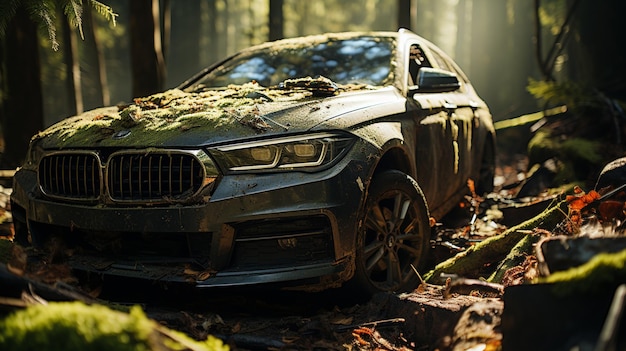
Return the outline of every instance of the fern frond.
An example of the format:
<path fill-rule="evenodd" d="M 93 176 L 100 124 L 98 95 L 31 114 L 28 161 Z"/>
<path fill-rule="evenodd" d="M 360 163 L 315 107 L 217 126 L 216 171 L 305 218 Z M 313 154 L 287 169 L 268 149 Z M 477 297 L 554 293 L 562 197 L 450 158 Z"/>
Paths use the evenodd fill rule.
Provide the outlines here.
<path fill-rule="evenodd" d="M 94 9 L 95 9 L 97 13 L 104 17 L 107 21 L 112 23 L 114 27 L 115 25 L 116 27 L 116 17 L 119 15 L 113 11 L 112 7 L 111 7 L 100 2 L 95 0 L 89 0 L 89 1 Z"/>

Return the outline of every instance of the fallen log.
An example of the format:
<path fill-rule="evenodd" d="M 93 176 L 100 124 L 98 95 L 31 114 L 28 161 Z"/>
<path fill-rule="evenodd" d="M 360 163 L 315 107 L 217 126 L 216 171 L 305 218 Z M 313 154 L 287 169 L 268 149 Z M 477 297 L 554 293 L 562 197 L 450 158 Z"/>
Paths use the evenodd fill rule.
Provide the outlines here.
<path fill-rule="evenodd" d="M 559 201 L 540 214 L 516 226 L 512 227 L 500 234 L 489 238 L 470 247 L 447 260 L 436 265 L 433 270 L 424 275 L 425 282 L 436 284 L 444 284 L 441 274 L 454 274 L 460 277 L 479 278 L 478 273 L 484 273 L 485 267 L 501 261 L 508 255 L 516 244 L 520 242 L 531 231 L 538 228 L 552 230 L 567 217 L 567 203 L 564 201 Z"/>
<path fill-rule="evenodd" d="M 523 237 L 510 251 L 506 257 L 498 266 L 491 276 L 487 280 L 488 282 L 495 283 L 501 283 L 507 271 L 512 268 L 521 265 L 525 260 L 528 255 L 532 253 L 534 245 L 538 242 L 540 235 L 535 233 L 531 233 Z"/>

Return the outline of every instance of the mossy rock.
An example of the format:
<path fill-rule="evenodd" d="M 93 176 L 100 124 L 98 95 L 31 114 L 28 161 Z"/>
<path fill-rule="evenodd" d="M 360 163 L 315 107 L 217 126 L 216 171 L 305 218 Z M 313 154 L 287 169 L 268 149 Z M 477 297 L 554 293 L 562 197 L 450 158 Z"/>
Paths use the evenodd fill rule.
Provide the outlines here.
<path fill-rule="evenodd" d="M 17 311 L 0 321 L 0 349 L 16 351 L 25 350 L 56 350 L 73 351 L 109 350 L 124 351 L 173 350 L 216 351 L 229 350 L 228 346 L 223 345 L 222 341 L 211 336 L 203 342 L 198 342 L 179 332 L 170 330 L 149 319 L 137 305 L 127 313 L 119 312 L 102 305 L 94 305 L 90 306 L 80 302 L 59 302 L 46 305 L 31 306 L 24 310 Z"/>
<path fill-rule="evenodd" d="M 533 283 L 544 284 L 551 284 L 553 292 L 558 296 L 563 296 L 577 294 L 591 294 L 600 292 L 613 290 L 619 285 L 626 284 L 626 249 L 613 253 L 600 253 L 596 255 L 589 261 L 579 266 L 573 267 L 567 270 L 556 272 L 546 277 L 541 277 L 534 280 Z"/>

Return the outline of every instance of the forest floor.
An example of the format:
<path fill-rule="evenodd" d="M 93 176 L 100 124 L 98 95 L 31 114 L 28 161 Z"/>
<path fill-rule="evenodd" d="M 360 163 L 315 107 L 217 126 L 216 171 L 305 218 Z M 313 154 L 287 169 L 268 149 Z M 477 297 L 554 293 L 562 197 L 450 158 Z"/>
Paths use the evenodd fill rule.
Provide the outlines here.
<path fill-rule="evenodd" d="M 570 341 L 575 335 L 581 338 L 584 333 L 571 334 L 577 329 L 555 327 L 569 323 L 588 325 L 593 345 L 606 314 L 611 296 L 582 296 L 582 303 L 591 306 L 591 313 L 579 307 L 580 316 L 565 317 L 579 300 L 569 301 L 566 305 L 550 303 L 551 295 L 543 291 L 537 295 L 534 290 L 504 290 L 503 286 L 473 279 L 457 279 L 455 284 L 423 284 L 413 292 L 402 294 L 378 294 L 368 301 L 357 301 L 335 290 L 313 293 L 279 291 L 271 289 L 228 289 L 200 291 L 194 289 L 118 279 L 112 279 L 90 286 L 78 284 L 78 280 L 65 265 L 46 265 L 27 255 L 28 264 L 21 283 L 31 291 L 22 291 L 21 299 L 30 294 L 38 298 L 53 300 L 77 299 L 121 308 L 140 305 L 148 317 L 169 328 L 183 332 L 197 340 L 204 340 L 209 335 L 217 336 L 230 346 L 231 350 L 502 350 L 503 341 L 508 337 L 507 349 L 555 349 L 549 340 L 557 335 L 565 351 L 568 345 L 589 345 L 589 339 Z M 460 206 L 436 226 L 437 240 L 433 242 L 433 253 L 429 268 L 478 242 L 503 232 L 509 227 L 540 213 L 553 198 L 548 195 L 524 200 L 524 206 L 493 216 L 487 208 L 480 211 L 470 206 Z M 520 180 L 520 167 L 498 168 L 498 182 L 501 189 Z M 9 190 L 0 193 L 0 206 L 4 195 Z"/>

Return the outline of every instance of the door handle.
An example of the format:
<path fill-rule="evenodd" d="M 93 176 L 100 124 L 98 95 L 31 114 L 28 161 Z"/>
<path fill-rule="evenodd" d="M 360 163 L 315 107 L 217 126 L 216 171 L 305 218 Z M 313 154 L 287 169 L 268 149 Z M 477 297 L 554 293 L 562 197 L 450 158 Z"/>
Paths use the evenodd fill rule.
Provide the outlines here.
<path fill-rule="evenodd" d="M 452 116 L 457 108 L 458 107 L 456 104 L 445 101 L 443 105 L 443 109 L 447 112 L 448 116 Z"/>
<path fill-rule="evenodd" d="M 458 106 L 456 104 L 445 101 L 443 105 L 443 108 L 447 110 L 455 110 Z"/>

